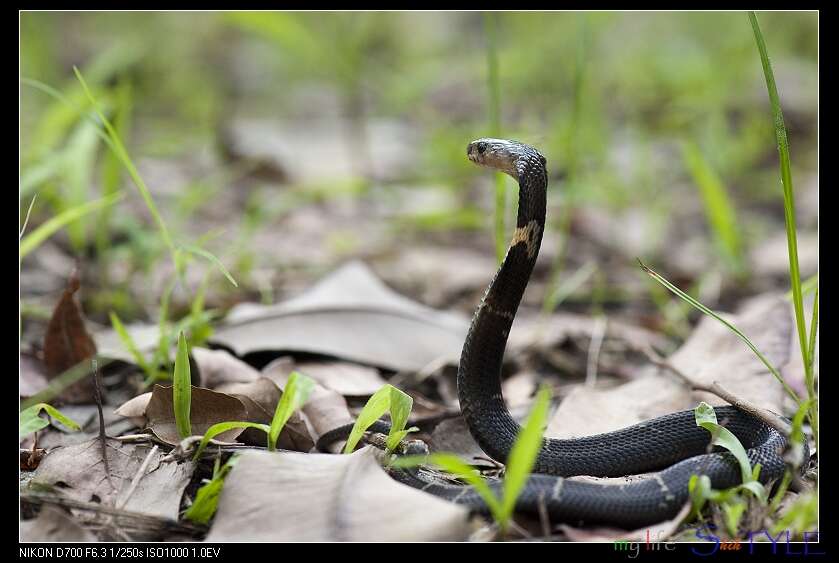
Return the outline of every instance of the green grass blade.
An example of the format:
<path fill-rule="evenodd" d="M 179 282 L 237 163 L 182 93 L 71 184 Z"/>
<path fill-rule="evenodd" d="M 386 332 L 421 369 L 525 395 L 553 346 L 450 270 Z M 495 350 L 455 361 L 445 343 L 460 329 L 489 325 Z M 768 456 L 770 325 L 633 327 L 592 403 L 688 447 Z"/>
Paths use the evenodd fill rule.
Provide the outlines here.
<path fill-rule="evenodd" d="M 687 141 L 682 144 L 682 155 L 686 166 L 703 199 L 705 214 L 718 246 L 725 257 L 729 266 L 738 272 L 742 271 L 743 263 L 742 248 L 735 209 L 733 204 L 721 180 L 695 144 Z"/>
<path fill-rule="evenodd" d="M 742 331 L 719 315 L 708 308 L 698 301 L 679 289 L 662 276 L 644 264 L 639 260 L 639 264 L 643 271 L 684 301 L 703 313 L 717 320 L 733 332 L 752 350 L 784 388 L 784 389 L 794 401 L 798 404 L 802 401 L 795 392 L 787 383 L 779 372 Z"/>
<path fill-rule="evenodd" d="M 118 81 L 115 93 L 114 124 L 117 135 L 122 139 L 128 138 L 131 124 L 132 89 L 130 80 L 123 78 Z M 101 181 L 103 193 L 107 195 L 118 192 L 122 179 L 123 166 L 113 150 L 104 152 L 101 164 Z M 109 209 L 105 207 L 99 215 L 96 227 L 96 246 L 98 255 L 103 256 L 109 251 L 112 223 L 112 215 Z"/>
<path fill-rule="evenodd" d="M 115 203 L 123 198 L 123 193 L 117 193 L 100 199 L 88 202 L 65 210 L 59 214 L 45 222 L 29 234 L 23 237 L 20 242 L 19 249 L 20 261 L 39 246 L 47 239 L 63 227 L 92 212 Z"/>
<path fill-rule="evenodd" d="M 179 247 L 186 251 L 206 259 L 216 266 L 234 287 L 238 287 L 238 284 L 230 273 L 216 256 L 203 248 L 194 245 L 182 244 Z"/>
<path fill-rule="evenodd" d="M 819 294 L 818 288 L 816 286 L 813 304 L 813 309 L 809 334 L 808 355 L 807 353 L 811 373 L 813 371 L 815 358 L 816 340 L 818 326 Z M 811 400 L 817 400 L 815 389 L 810 390 Z"/>
<path fill-rule="evenodd" d="M 115 150 L 118 157 L 122 162 L 140 193 L 148 209 L 155 221 L 162 237 L 171 254 L 173 262 L 177 264 L 176 249 L 165 223 L 154 202 L 150 191 L 137 170 L 114 127 L 99 108 L 86 83 L 80 71 L 74 65 L 74 71 L 90 103 L 104 126 L 106 132 L 111 141 L 111 147 Z"/>
<path fill-rule="evenodd" d="M 183 331 L 178 336 L 178 346 L 175 364 L 173 380 L 174 384 L 173 393 L 173 402 L 176 424 L 181 440 L 192 435 L 190 418 L 191 404 L 191 377 L 187 344 Z"/>
<path fill-rule="evenodd" d="M 239 459 L 239 455 L 233 455 L 221 468 L 214 472 L 212 479 L 198 489 L 193 503 L 184 514 L 184 518 L 198 524 L 207 524 L 215 513 L 217 508 L 219 496 L 224 484 L 224 481 L 227 475 Z"/>
<path fill-rule="evenodd" d="M 391 392 L 392 385 L 387 384 L 374 393 L 364 406 L 355 423 L 347 440 L 344 450 L 346 454 L 352 453 L 366 430 L 384 414 L 390 408 Z"/>
<path fill-rule="evenodd" d="M 392 451 L 396 448 L 407 433 L 404 429 L 406 425 L 412 409 L 413 403 L 413 398 L 396 387 L 391 386 L 390 393 L 390 400 L 391 428 L 387 441 L 387 447 L 388 451 Z"/>
<path fill-rule="evenodd" d="M 265 432 L 267 437 L 270 432 L 270 426 L 265 424 L 249 422 L 234 421 L 217 423 L 208 428 L 203 437 L 193 457 L 193 461 L 197 461 L 209 442 L 218 435 L 229 430 L 237 428 L 256 428 Z"/>
<path fill-rule="evenodd" d="M 315 386 L 315 381 L 309 377 L 298 372 L 294 371 L 290 375 L 277 406 L 270 427 L 268 448 L 273 452 L 276 448 L 276 443 L 284 426 L 293 413 L 299 409 L 304 405 Z"/>
<path fill-rule="evenodd" d="M 136 344 L 116 313 L 112 311 L 109 314 L 112 326 L 123 344 L 129 352 L 138 366 L 146 373 L 148 378 L 153 378 L 154 372 L 151 367 L 137 347 Z"/>
<path fill-rule="evenodd" d="M 748 14 L 760 57 L 772 111 L 780 164 L 780 170 L 783 192 L 785 223 L 787 237 L 789 266 L 794 309 L 801 353 L 805 367 L 805 378 L 808 384 L 808 389 L 815 389 L 811 384 L 814 377 L 808 359 L 808 340 L 806 331 L 798 253 L 793 182 L 792 179 L 788 138 L 776 83 L 764 38 L 755 13 L 751 10 Z M 818 422 L 817 411 L 812 411 L 811 424 L 816 437 L 818 433 Z"/>
<path fill-rule="evenodd" d="M 546 425 L 551 396 L 550 390 L 543 386 L 538 392 L 532 409 L 513 445 L 506 465 L 502 505 L 502 522 L 507 522 L 514 512 L 516 500 L 526 484 L 538 454 L 543 444 L 543 435 Z"/>
<path fill-rule="evenodd" d="M 802 282 L 802 296 L 807 295 L 813 292 L 818 288 L 819 282 L 819 274 L 817 273 L 808 278 Z M 786 298 L 791 300 L 793 297 L 793 293 L 791 289 L 786 293 Z"/>
<path fill-rule="evenodd" d="M 39 403 L 23 410 L 19 414 L 19 438 L 41 429 L 49 425 L 49 421 L 39 416 L 41 410 L 45 411 L 52 417 L 67 427 L 75 431 L 80 431 L 81 427 L 74 421 L 47 403 Z"/>
<path fill-rule="evenodd" d="M 26 230 L 31 213 L 32 209 L 37 198 L 37 193 L 32 198 L 28 207 L 27 213 L 26 213 L 23 225 L 21 227 L 19 233 L 19 240 L 22 238 Z"/>
<path fill-rule="evenodd" d="M 701 402 L 694 410 L 696 424 L 709 431 L 712 437 L 712 444 L 720 446 L 728 450 L 734 455 L 738 462 L 741 470 L 742 481 L 745 483 L 751 480 L 752 469 L 745 449 L 735 435 L 724 427 L 718 424 L 714 408 L 705 402 Z"/>

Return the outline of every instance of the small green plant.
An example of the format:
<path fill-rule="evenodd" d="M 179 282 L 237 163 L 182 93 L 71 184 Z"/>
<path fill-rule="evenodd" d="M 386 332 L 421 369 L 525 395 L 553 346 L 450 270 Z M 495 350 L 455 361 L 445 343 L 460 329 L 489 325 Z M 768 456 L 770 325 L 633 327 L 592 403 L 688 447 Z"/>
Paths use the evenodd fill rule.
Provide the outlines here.
<path fill-rule="evenodd" d="M 401 441 L 408 433 L 419 429 L 413 427 L 405 429 L 412 407 L 413 399 L 408 395 L 390 384 L 386 384 L 372 395 L 359 415 L 346 442 L 344 453 L 352 453 L 366 430 L 386 412 L 390 411 L 391 419 L 391 426 L 387 441 L 387 448 L 391 451 L 396 448 Z"/>
<path fill-rule="evenodd" d="M 304 405 L 315 386 L 315 381 L 308 377 L 298 372 L 294 371 L 290 375 L 285 387 L 281 398 L 277 405 L 270 427 L 268 447 L 273 452 L 276 448 L 276 443 L 283 428 L 292 414 Z"/>
<path fill-rule="evenodd" d="M 183 332 L 179 332 L 178 346 L 174 370 L 173 381 L 174 385 L 173 390 L 173 405 L 177 428 L 181 439 L 187 438 L 192 435 L 190 418 L 191 404 L 191 392 L 192 386 L 187 343 Z"/>
<path fill-rule="evenodd" d="M 220 493 L 223 487 L 225 478 L 233 467 L 237 463 L 239 456 L 233 454 L 224 465 L 220 467 L 220 459 L 216 457 L 212 478 L 199 488 L 196 494 L 193 504 L 188 508 L 184 514 L 184 518 L 198 524 L 207 524 L 216 512 Z"/>
<path fill-rule="evenodd" d="M 759 470 L 759 464 L 752 468 L 745 449 L 735 435 L 726 428 L 718 424 L 714 407 L 702 401 L 694 410 L 696 424 L 708 430 L 712 437 L 711 443 L 729 450 L 736 458 L 740 467 L 743 482 L 742 486 L 754 493 L 755 496 L 765 502 L 767 497 L 767 493 L 763 485 L 756 480 Z"/>
<path fill-rule="evenodd" d="M 217 315 L 216 310 L 204 310 L 204 301 L 209 278 L 208 272 L 195 294 L 188 314 L 172 325 L 168 318 L 169 304 L 177 280 L 174 276 L 163 290 L 158 322 L 158 339 L 156 348 L 149 353 L 148 357 L 141 351 L 115 311 L 110 312 L 111 324 L 121 341 L 136 363 L 146 375 L 145 385 L 150 385 L 158 381 L 169 379 L 172 368 L 170 352 L 179 333 L 189 333 L 188 343 L 192 346 L 201 345 L 212 333 L 211 320 Z M 178 260 L 186 259 L 182 253 L 178 250 Z"/>
<path fill-rule="evenodd" d="M 293 413 L 303 407 L 315 386 L 316 382 L 304 374 L 294 371 L 290 375 L 276 408 L 270 425 L 250 422 L 233 421 L 229 422 L 222 422 L 212 425 L 205 433 L 192 459 L 197 460 L 210 441 L 216 436 L 226 431 L 236 428 L 256 428 L 266 433 L 268 451 L 275 451 L 277 441 L 282 430 Z"/>
<path fill-rule="evenodd" d="M 730 451 L 736 458 L 740 467 L 743 483 L 722 491 L 713 489 L 709 477 L 705 475 L 693 475 L 689 482 L 689 491 L 692 502 L 693 515 L 698 515 L 708 501 L 715 503 L 721 508 L 726 529 L 732 537 L 736 536 L 740 521 L 748 506 L 748 496 L 755 497 L 762 506 L 767 504 L 768 494 L 764 486 L 757 480 L 760 472 L 760 463 L 751 468 L 746 451 L 734 434 L 717 423 L 715 409 L 703 401 L 694 409 L 696 424 L 711 432 L 712 444 L 720 446 Z"/>
<path fill-rule="evenodd" d="M 543 442 L 543 435 L 546 424 L 551 395 L 549 388 L 542 386 L 538 392 L 533 406 L 511 449 L 506 468 L 500 495 L 496 494 L 489 485 L 488 481 L 470 466 L 454 454 L 437 453 L 427 456 L 407 456 L 393 461 L 393 467 L 411 467 L 425 463 L 430 463 L 455 475 L 472 486 L 485 502 L 492 516 L 504 533 L 509 527 L 518 497 L 526 484 Z"/>
<path fill-rule="evenodd" d="M 81 427 L 75 422 L 66 416 L 57 409 L 46 403 L 39 403 L 27 408 L 26 408 L 19 413 L 19 438 L 22 438 L 49 425 L 50 421 L 38 415 L 43 411 L 67 427 L 74 431 L 80 431 Z"/>

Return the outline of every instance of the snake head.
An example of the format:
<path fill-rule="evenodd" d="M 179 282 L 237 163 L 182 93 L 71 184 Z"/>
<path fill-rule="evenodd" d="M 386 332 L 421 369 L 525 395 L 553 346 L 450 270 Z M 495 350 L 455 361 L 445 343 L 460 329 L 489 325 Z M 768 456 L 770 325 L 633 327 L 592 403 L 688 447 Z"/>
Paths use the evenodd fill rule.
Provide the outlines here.
<path fill-rule="evenodd" d="M 482 138 L 471 142 L 467 148 L 467 158 L 476 164 L 495 169 L 508 174 L 518 180 L 523 166 L 538 163 L 544 169 L 547 160 L 534 148 L 518 141 L 488 138 Z"/>

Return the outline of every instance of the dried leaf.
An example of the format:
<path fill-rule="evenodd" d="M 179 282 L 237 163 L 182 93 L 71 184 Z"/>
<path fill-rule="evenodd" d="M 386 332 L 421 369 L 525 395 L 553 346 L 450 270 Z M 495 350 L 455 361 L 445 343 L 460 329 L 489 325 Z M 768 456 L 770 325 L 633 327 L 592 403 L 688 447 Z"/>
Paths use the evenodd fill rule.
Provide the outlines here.
<path fill-rule="evenodd" d="M 575 388 L 559 406 L 546 431 L 547 436 L 565 438 L 578 437 L 616 430 L 635 423 L 672 412 L 692 408 L 701 400 L 717 405 L 726 404 L 723 400 L 705 393 L 693 393 L 673 375 L 659 372 L 610 389 Z M 718 381 L 728 390 L 747 400 L 781 413 L 782 388 L 760 361 L 738 337 L 714 319 L 704 318 L 682 347 L 669 357 L 668 362 L 690 378 L 703 383 Z M 776 365 L 782 365 L 788 356 L 791 325 L 789 305 L 773 296 L 764 296 L 748 302 L 732 319 Z"/>
<path fill-rule="evenodd" d="M 276 407 L 282 394 L 276 383 L 267 377 L 260 377 L 251 383 L 229 383 L 219 386 L 216 390 L 236 397 L 243 402 L 247 410 L 247 418 L 241 420 L 271 425 Z M 279 448 L 298 451 L 308 451 L 314 446 L 314 442 L 305 420 L 299 412 L 294 412 L 283 428 L 277 444 Z M 267 442 L 265 433 L 256 429 L 248 428 L 238 437 L 238 441 L 248 444 L 264 446 Z"/>
<path fill-rule="evenodd" d="M 245 383 L 257 380 L 260 376 L 259 371 L 235 357 L 225 350 L 212 350 L 204 348 L 196 347 L 190 350 L 191 354 L 200 373 L 202 385 L 208 388 L 215 389 L 220 385 L 228 383 Z"/>
<path fill-rule="evenodd" d="M 192 386 L 192 396 L 190 418 L 193 435 L 202 436 L 209 427 L 216 423 L 232 421 L 243 421 L 247 416 L 247 411 L 242 401 L 230 395 Z M 146 410 L 149 428 L 159 439 L 176 446 L 181 442 L 176 424 L 173 403 L 173 386 L 155 385 Z M 234 441 L 243 429 L 234 429 L 220 435 L 217 439 L 221 441 Z"/>
<path fill-rule="evenodd" d="M 148 392 L 137 396 L 124 403 L 113 412 L 120 416 L 129 418 L 139 427 L 143 427 L 147 424 L 146 414 L 146 410 L 150 401 L 152 396 L 152 392 Z"/>
<path fill-rule="evenodd" d="M 228 476 L 220 497 L 214 524 L 207 538 L 208 542 L 231 541 L 446 541 L 466 539 L 470 533 L 467 509 L 393 481 L 380 466 L 375 451 L 368 447 L 348 456 L 320 454 L 274 453 L 255 451 L 246 451 Z"/>
<path fill-rule="evenodd" d="M 713 318 L 703 317 L 696 329 L 681 348 L 667 361 L 693 381 L 708 384 L 717 381 L 730 392 L 746 400 L 778 413 L 782 413 L 784 392 L 780 384 L 742 340 Z M 789 359 L 793 327 L 791 308 L 788 302 L 779 295 L 767 294 L 749 300 L 730 321 L 745 334 L 776 368 L 783 366 Z M 727 404 L 721 398 L 705 393 L 699 393 L 695 397 L 714 405 Z"/>
<path fill-rule="evenodd" d="M 58 448 L 48 453 L 41 462 L 30 484 L 34 485 L 60 486 L 65 494 L 76 500 L 113 506 L 117 498 L 124 499 L 128 492 L 134 479 L 151 449 L 148 445 L 129 444 L 108 438 L 106 448 L 111 475 L 109 480 L 105 473 L 100 440 L 95 438 L 81 444 Z M 194 466 L 188 462 L 179 464 L 159 462 L 164 453 L 159 451 L 154 454 L 144 474 L 123 509 L 177 520 L 182 494 L 190 480 Z"/>
<path fill-rule="evenodd" d="M 81 362 L 93 357 L 96 353 L 96 345 L 86 329 L 84 319 L 80 308 L 73 297 L 80 287 L 80 281 L 76 271 L 71 276 L 61 298 L 55 308 L 48 325 L 44 340 L 44 360 L 47 378 L 52 379 Z M 94 386 L 91 378 L 85 378 L 66 388 L 60 396 L 61 400 L 73 403 L 85 403 L 94 401 Z"/>
<path fill-rule="evenodd" d="M 287 378 L 292 371 L 298 371 L 310 377 L 325 387 L 336 391 L 345 396 L 370 396 L 387 383 L 375 368 L 360 365 L 346 362 L 310 361 L 295 361 L 290 355 L 273 361 L 271 365 L 274 378 Z"/>
<path fill-rule="evenodd" d="M 258 351 L 294 351 L 323 354 L 394 370 L 419 370 L 442 357 L 457 362 L 468 325 L 464 316 L 433 310 L 400 295 L 385 286 L 363 263 L 354 262 L 344 266 L 298 297 L 276 305 L 268 306 L 245 304 L 235 307 L 228 316 L 226 324 L 219 327 L 211 340 L 233 350 L 239 356 Z"/>

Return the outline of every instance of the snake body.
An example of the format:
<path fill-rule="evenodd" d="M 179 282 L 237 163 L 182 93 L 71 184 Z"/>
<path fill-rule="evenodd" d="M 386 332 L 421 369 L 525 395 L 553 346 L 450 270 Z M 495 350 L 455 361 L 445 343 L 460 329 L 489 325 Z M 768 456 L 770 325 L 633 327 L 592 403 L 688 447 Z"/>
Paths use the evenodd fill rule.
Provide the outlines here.
<path fill-rule="evenodd" d="M 544 439 L 533 470 L 516 504 L 516 510 L 537 513 L 544 508 L 553 522 L 606 523 L 629 528 L 655 523 L 675 516 L 687 500 L 689 478 L 696 473 L 709 476 L 713 489 L 727 488 L 741 483 L 740 467 L 732 454 L 709 446 L 710 433 L 695 424 L 694 411 L 688 410 L 659 417 L 613 432 L 575 439 Z M 505 172 L 519 182 L 519 204 L 516 228 L 506 256 L 485 293 L 474 316 L 464 344 L 457 377 L 458 393 L 462 414 L 474 439 L 490 457 L 505 463 L 520 428 L 507 409 L 502 394 L 500 372 L 508 335 L 538 255 L 545 224 L 547 181 L 546 160 L 535 148 L 515 141 L 479 138 L 468 145 L 467 157 L 476 164 Z M 746 449 L 751 464 L 761 463 L 759 479 L 764 485 L 778 479 L 784 471 L 783 451 L 787 440 L 778 430 L 744 411 L 729 406 L 715 408 L 718 421 L 736 435 Z M 484 513 L 489 509 L 472 487 L 442 484 L 426 477 L 421 470 L 390 470 L 396 480 Z M 642 478 L 618 485 L 566 479 L 571 476 L 615 477 L 654 472 Z M 348 431 L 344 428 L 326 434 L 318 441 L 319 449 Z M 370 430 L 387 432 L 387 423 L 379 422 Z M 491 488 L 500 489 L 500 482 L 490 482 Z"/>

